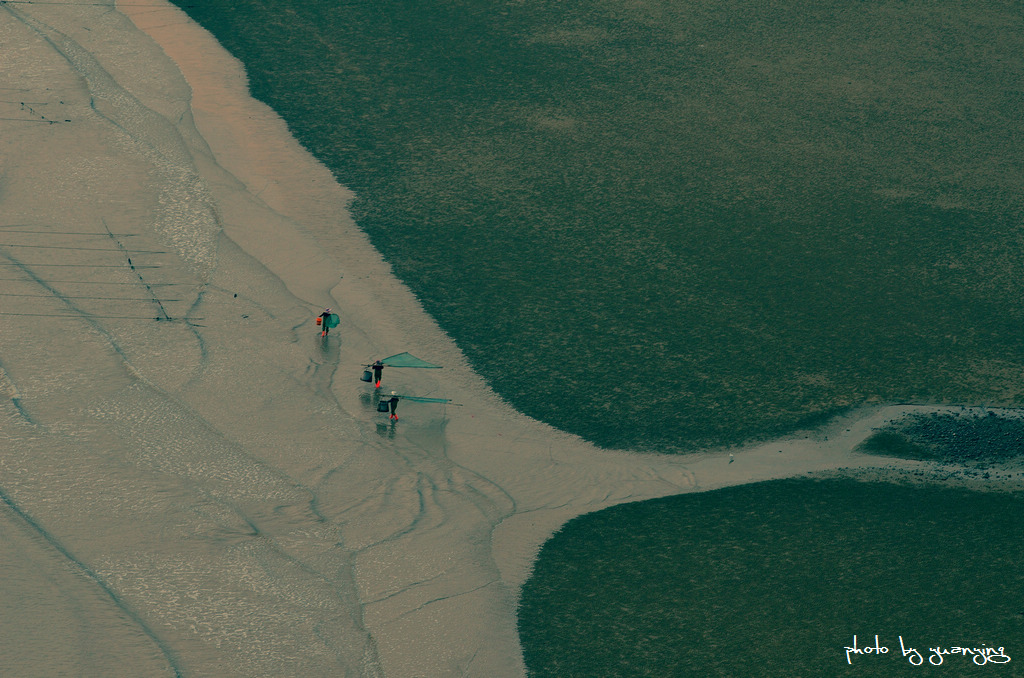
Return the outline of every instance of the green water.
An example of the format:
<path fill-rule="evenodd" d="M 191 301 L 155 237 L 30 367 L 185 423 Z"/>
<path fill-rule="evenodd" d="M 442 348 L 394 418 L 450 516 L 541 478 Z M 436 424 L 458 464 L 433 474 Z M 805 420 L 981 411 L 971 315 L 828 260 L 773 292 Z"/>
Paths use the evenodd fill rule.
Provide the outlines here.
<path fill-rule="evenodd" d="M 1024 545 L 1019 538 L 1024 501 L 1021 497 L 943 489 L 845 481 L 788 480 L 758 484 L 625 505 L 574 519 L 545 546 L 521 595 L 520 632 L 530 676 L 538 678 L 732 676 L 1024 676 L 1021 626 L 1024 620 Z M 963 656 L 944 656 L 942 666 L 929 666 L 929 647 L 1006 647 L 1009 664 L 976 666 Z M 877 656 L 852 654 L 847 665 L 845 649 L 857 634 L 859 648 L 878 640 L 891 651 Z M 901 655 L 899 637 L 920 650 L 924 664 L 916 667 Z"/>
<path fill-rule="evenodd" d="M 835 2 L 705 3 L 653 0 L 574 3 L 546 1 L 208 0 L 185 8 L 247 66 L 253 93 L 284 116 L 296 136 L 359 195 L 353 209 L 358 223 L 488 381 L 520 410 L 603 445 L 669 451 L 770 436 L 863 402 L 903 400 L 1010 403 L 1024 401 L 1021 250 L 1024 17 L 1011 2 Z"/>

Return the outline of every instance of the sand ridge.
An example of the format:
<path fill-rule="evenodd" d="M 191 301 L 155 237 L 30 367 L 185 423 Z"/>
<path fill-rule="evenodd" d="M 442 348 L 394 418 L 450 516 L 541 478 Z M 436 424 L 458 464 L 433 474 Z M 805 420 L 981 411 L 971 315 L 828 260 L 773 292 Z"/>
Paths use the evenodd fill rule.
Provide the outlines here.
<path fill-rule="evenodd" d="M 244 70 L 204 31 L 170 4 L 138 3 L 0 7 L 0 35 L 14 56 L 0 74 L 0 85 L 31 104 L 8 104 L 0 195 L 4 289 L 8 296 L 0 336 L 0 383 L 8 394 L 0 437 L 4 521 L 20 528 L 34 546 L 6 545 L 3 557 L 23 571 L 22 590 L 46 590 L 53 575 L 30 574 L 40 556 L 74 564 L 60 579 L 79 644 L 30 650 L 5 662 L 46 674 L 73 669 L 104 674 L 113 665 L 139 675 L 298 676 L 524 676 L 515 626 L 515 597 L 542 542 L 569 518 L 618 503 L 842 467 L 920 466 L 853 453 L 854 446 L 902 408 L 877 408 L 831 424 L 827 430 L 732 451 L 673 457 L 600 450 L 513 411 L 488 389 L 359 231 L 345 210 L 352 195 L 292 139 L 280 117 L 248 96 Z M 440 371 L 387 370 L 384 388 L 450 398 L 461 406 L 403 404 L 397 424 L 383 420 L 359 374 L 366 361 L 405 350 L 446 366 Z M 120 631 L 108 653 L 85 653 L 91 621 L 102 617 Z M 327 305 L 343 319 L 328 341 L 320 340 L 312 320 Z M 25 633 L 48 626 L 46 613 L 24 611 Z"/>

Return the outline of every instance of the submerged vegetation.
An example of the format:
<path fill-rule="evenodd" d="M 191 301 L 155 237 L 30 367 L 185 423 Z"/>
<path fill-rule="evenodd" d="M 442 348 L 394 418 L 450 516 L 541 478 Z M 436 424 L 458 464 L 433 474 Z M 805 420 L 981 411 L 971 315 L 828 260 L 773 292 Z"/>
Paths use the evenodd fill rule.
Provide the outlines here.
<path fill-rule="evenodd" d="M 1004 462 L 1017 458 L 1024 458 L 1024 420 L 1017 416 L 1004 416 L 991 411 L 979 416 L 974 412 L 958 413 L 910 414 L 872 435 L 860 446 L 865 452 L 908 458 L 978 466 Z"/>
<path fill-rule="evenodd" d="M 536 0 L 352 0 L 206 0 L 184 8 L 246 64 L 253 93 L 279 112 L 299 139 L 357 194 L 355 219 L 481 373 L 520 410 L 606 446 L 666 450 L 736 442 L 792 429 L 809 417 L 865 402 L 895 400 L 1013 403 L 1024 401 L 1021 222 L 1024 180 L 1024 18 L 1015 4 L 1001 0 L 830 2 L 791 0 L 770 3 L 595 0 L 584 4 Z"/>
<path fill-rule="evenodd" d="M 1024 675 L 1018 663 L 1024 608 L 1024 542 L 1014 537 L 1023 529 L 1024 497 L 1003 494 L 839 480 L 817 481 L 807 479 L 769 482 L 624 505 L 574 519 L 545 546 L 522 593 L 519 627 L 530 677 L 813 676 Z M 945 656 L 941 667 L 929 667 L 930 647 L 1005 647 L 1011 663 L 976 665 L 968 656 Z M 888 654 L 846 656 L 845 647 L 873 645 L 876 633 Z M 922 653 L 923 666 L 916 666 L 900 653 L 899 637 Z"/>

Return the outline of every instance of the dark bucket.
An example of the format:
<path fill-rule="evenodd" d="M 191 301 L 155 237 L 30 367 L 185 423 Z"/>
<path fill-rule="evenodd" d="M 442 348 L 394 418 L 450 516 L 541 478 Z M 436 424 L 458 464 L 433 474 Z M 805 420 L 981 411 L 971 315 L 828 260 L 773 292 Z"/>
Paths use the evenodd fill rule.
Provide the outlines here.
<path fill-rule="evenodd" d="M 364 370 L 360 379 L 361 381 L 366 382 L 372 382 L 372 373 L 368 370 Z"/>
<path fill-rule="evenodd" d="M 386 400 L 382 400 L 378 402 L 377 408 L 378 412 L 389 412 L 389 401 Z"/>

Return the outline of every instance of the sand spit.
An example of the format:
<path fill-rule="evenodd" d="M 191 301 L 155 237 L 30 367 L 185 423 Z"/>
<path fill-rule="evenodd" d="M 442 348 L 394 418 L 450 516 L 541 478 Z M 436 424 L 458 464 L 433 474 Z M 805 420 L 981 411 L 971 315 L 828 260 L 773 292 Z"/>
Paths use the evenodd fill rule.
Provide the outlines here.
<path fill-rule="evenodd" d="M 622 502 L 843 467 L 919 467 L 912 463 L 857 455 L 853 447 L 901 408 L 874 409 L 808 435 L 725 453 L 670 457 L 602 451 L 516 413 L 490 392 L 354 226 L 345 210 L 351 196 L 292 139 L 276 114 L 248 97 L 242 68 L 207 34 L 174 7 L 151 0 L 134 5 L 6 4 L 0 7 L 2 142 L 0 154 L 0 388 L 0 519 L 4 578 L 2 675 L 287 676 L 523 676 L 514 616 L 516 595 L 542 542 L 568 518 Z M 385 388 L 451 398 L 462 406 L 403 404 L 397 425 L 376 414 L 371 389 L 357 378 L 366 361 L 406 350 L 446 366 L 443 371 L 386 370 Z M 314 331 L 313 316 L 326 305 L 341 314 L 342 324 L 326 342 Z"/>

